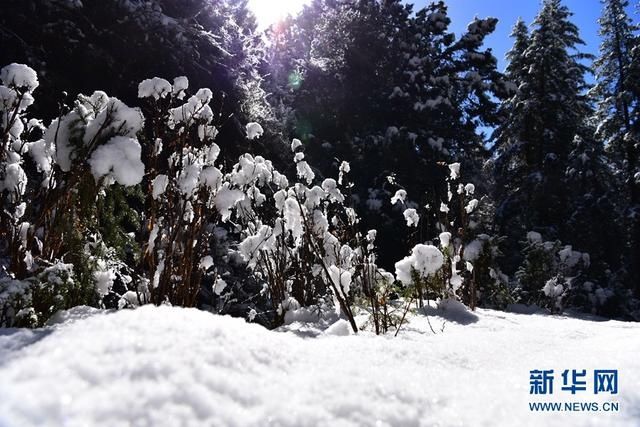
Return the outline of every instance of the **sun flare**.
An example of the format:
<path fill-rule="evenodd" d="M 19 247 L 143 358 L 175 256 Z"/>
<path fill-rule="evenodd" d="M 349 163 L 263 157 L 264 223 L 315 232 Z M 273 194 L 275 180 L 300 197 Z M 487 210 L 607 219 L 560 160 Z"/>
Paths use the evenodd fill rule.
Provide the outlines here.
<path fill-rule="evenodd" d="M 290 15 L 294 15 L 300 12 L 305 4 L 309 4 L 310 0 L 249 0 L 249 9 L 253 12 L 257 19 L 259 28 L 262 29 L 266 28 Z"/>

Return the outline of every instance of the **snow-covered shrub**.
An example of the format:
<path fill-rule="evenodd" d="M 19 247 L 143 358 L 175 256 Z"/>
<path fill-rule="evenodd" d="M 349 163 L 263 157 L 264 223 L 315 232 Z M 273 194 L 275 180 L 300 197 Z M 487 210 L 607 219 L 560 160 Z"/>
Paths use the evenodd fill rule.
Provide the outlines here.
<path fill-rule="evenodd" d="M 377 266 L 363 265 L 363 283 L 368 283 L 367 287 L 363 287 L 363 291 L 362 298 L 356 302 L 360 308 L 370 312 L 369 320 L 364 324 L 365 329 L 371 323 L 376 334 L 385 334 L 392 328 L 398 328 L 402 321 L 401 316 L 402 306 L 399 302 L 398 296 L 401 290 L 397 285 L 394 275 Z"/>
<path fill-rule="evenodd" d="M 144 102 L 147 121 L 143 133 L 147 148 L 143 154 L 144 164 L 151 165 L 142 183 L 145 195 L 142 232 L 137 236 L 142 252 L 137 269 L 141 276 L 148 279 L 139 285 L 139 291 L 155 304 L 166 303 L 190 307 L 197 305 L 203 278 L 211 276 L 216 296 L 220 296 L 225 288 L 210 255 L 213 249 L 211 245 L 217 225 L 229 219 L 232 207 L 246 196 L 241 190 L 232 187 L 216 164 L 221 149 L 214 141 L 218 133 L 214 122 L 219 119 L 210 108 L 214 95 L 210 89 L 200 89 L 191 96 L 187 96 L 188 82 L 187 77 L 178 77 L 171 83 L 158 77 L 140 82 L 138 93 Z"/>
<path fill-rule="evenodd" d="M 196 306 L 205 282 L 218 303 L 238 289 L 241 283 L 228 280 L 230 265 L 244 263 L 254 272 L 252 280 L 264 283 L 280 320 L 287 309 L 312 304 L 323 298 L 334 298 L 334 306 L 355 324 L 350 304 L 361 283 L 357 266 L 374 261 L 357 248 L 364 238 L 355 231 L 358 218 L 354 210 L 345 206 L 343 191 L 349 166 L 343 163 L 338 180 L 328 178 L 312 186 L 315 176 L 298 143 L 291 145 L 299 181 L 293 184 L 265 158 L 247 153 L 240 156 L 237 163 L 226 170 L 218 162 L 220 149 L 214 141 L 219 131 L 215 124 L 221 119 L 209 106 L 215 94 L 203 88 L 187 98 L 188 80 L 183 76 L 172 83 L 156 77 L 139 84 L 138 94 L 146 100 L 147 120 L 140 110 L 98 91 L 89 96 L 79 95 L 72 109 L 65 111 L 47 127 L 37 120 L 28 121 L 24 113 L 33 100 L 31 93 L 38 85 L 31 69 L 14 64 L 2 70 L 3 116 L 2 200 L 6 211 L 14 213 L 3 221 L 2 235 L 7 237 L 2 259 L 9 274 L 3 284 L 3 316 L 12 322 L 25 307 L 41 325 L 55 310 L 81 304 L 123 308 L 148 302 Z M 126 211 L 141 198 L 145 206 L 126 221 L 114 211 L 120 206 Z M 259 139 L 264 129 L 257 123 L 247 124 L 247 139 Z M 218 243 L 223 234 L 236 235 L 225 245 L 221 264 Z M 141 184 L 142 195 L 134 196 L 121 189 Z M 103 234 L 118 247 L 110 247 Z M 237 237 L 237 250 L 233 250 L 233 239 Z"/>
<path fill-rule="evenodd" d="M 399 301 L 398 296 L 401 290 L 393 274 L 384 270 L 377 265 L 376 244 L 377 230 L 369 230 L 361 241 L 361 246 L 357 252 L 358 256 L 355 268 L 354 281 L 358 292 L 355 293 L 354 304 L 360 309 L 360 313 L 367 312 L 370 318 L 360 327 L 366 329 L 372 326 L 376 334 L 385 334 L 392 328 L 398 328 L 402 321 L 400 312 L 402 307 L 401 301 Z"/>
<path fill-rule="evenodd" d="M 94 293 L 92 288 L 84 284 L 79 280 L 79 276 L 75 273 L 73 265 L 59 262 L 50 265 L 34 275 L 24 280 L 18 280 L 7 277 L 0 279 L 0 326 L 5 327 L 25 326 L 32 327 L 43 326 L 46 321 L 58 311 L 94 301 Z"/>
<path fill-rule="evenodd" d="M 571 246 L 563 244 L 559 241 L 545 241 L 540 233 L 532 231 L 527 233 L 524 251 L 524 260 L 516 273 L 516 292 L 521 302 L 529 304 L 537 304 L 547 307 L 553 312 L 560 312 L 581 294 L 595 291 L 594 286 L 587 279 L 587 271 L 590 265 L 590 259 L 588 254 L 573 250 Z"/>
<path fill-rule="evenodd" d="M 0 197 L 3 210 L 8 213 L 0 221 L 0 236 L 3 242 L 0 255 L 7 283 L 18 280 L 31 286 L 23 294 L 29 296 L 20 299 L 30 314 L 33 324 L 43 324 L 55 310 L 82 304 L 98 304 L 104 287 L 104 276 L 98 275 L 107 268 L 100 263 L 92 263 L 84 250 L 90 236 L 98 234 L 104 226 L 98 208 L 112 185 L 131 186 L 140 182 L 145 170 L 141 160 L 141 147 L 136 137 L 144 122 L 141 112 L 99 91 L 89 96 L 79 95 L 71 109 L 62 108 L 59 117 L 46 126 L 42 121 L 28 116 L 27 109 L 34 101 L 33 92 L 38 86 L 37 74 L 26 65 L 12 64 L 0 70 L 0 78 L 4 85 L 0 86 L 0 133 L 3 145 L 0 154 Z"/>
<path fill-rule="evenodd" d="M 134 284 L 135 271 L 124 262 L 116 249 L 107 245 L 97 233 L 89 238 L 84 248 L 85 263 L 91 275 L 93 290 L 97 296 L 96 305 L 101 308 L 120 308 L 131 305 L 127 298 L 134 294 L 137 305 L 148 302 L 149 297 L 146 291 L 146 281 L 139 278 Z"/>
<path fill-rule="evenodd" d="M 25 281 L 17 280 L 6 277 L 0 280 L 0 327 L 29 326 L 37 326 L 37 319 L 32 319 L 31 294 L 32 283 Z"/>
<path fill-rule="evenodd" d="M 60 262 L 58 262 L 45 268 L 36 276 L 37 280 L 31 290 L 32 294 L 31 307 L 27 308 L 33 312 L 37 324 L 41 325 L 58 311 L 91 302 L 93 295 L 92 289 L 82 284 L 74 269 L 74 265 Z"/>
<path fill-rule="evenodd" d="M 227 281 L 231 276 L 231 265 L 243 261 L 254 275 L 246 280 L 263 282 L 276 317 L 276 324 L 281 323 L 287 310 L 303 305 L 317 304 L 319 298 L 330 296 L 335 299 L 335 306 L 353 321 L 349 303 L 353 270 L 354 250 L 340 242 L 334 233 L 345 236 L 344 230 L 357 222 L 355 212 L 343 206 L 344 198 L 337 182 L 327 178 L 318 185 L 311 185 L 315 177 L 298 144 L 291 144 L 299 182 L 290 184 L 286 176 L 275 169 L 272 162 L 259 155 L 244 153 L 232 167 L 224 168 L 218 160 L 220 149 L 214 141 L 218 134 L 217 123 L 222 119 L 208 106 L 214 95 L 209 89 L 201 89 L 184 101 L 182 96 L 187 88 L 185 78 L 177 78 L 174 85 L 156 78 L 140 83 L 139 94 L 148 101 L 147 125 L 143 134 L 153 148 L 144 152 L 144 163 L 154 166 L 144 178 L 146 193 L 143 233 L 139 237 L 143 252 L 140 262 L 140 275 L 150 278 L 148 293 L 152 302 L 191 306 L 197 305 L 203 282 L 209 287 L 204 293 L 212 298 L 205 304 L 218 312 L 224 301 L 237 296 L 244 281 Z M 259 141 L 264 131 L 258 122 L 246 125 L 246 139 Z M 237 250 L 225 243 L 226 253 L 218 256 L 220 236 L 230 234 L 237 240 Z M 181 81 L 180 90 L 176 90 L 176 81 Z"/>
<path fill-rule="evenodd" d="M 282 322 L 292 300 L 304 306 L 321 304 L 324 299 L 331 298 L 337 311 L 344 315 L 350 320 L 352 328 L 356 330 L 351 307 L 352 296 L 355 290 L 356 268 L 365 261 L 364 253 L 358 248 L 358 242 L 363 240 L 354 230 L 358 220 L 356 212 L 344 205 L 345 198 L 338 181 L 328 177 L 318 185 L 313 185 L 315 175 L 305 160 L 300 141 L 294 139 L 291 148 L 299 182 L 290 184 L 286 177 L 274 169 L 269 161 L 245 155 L 228 176 L 228 180 L 247 195 L 237 206 L 237 220 L 244 226 L 243 239 L 238 248 L 240 254 L 247 264 L 266 285 L 273 307 L 276 311 L 276 323 Z M 341 169 L 341 179 L 346 170 L 346 166 Z"/>
<path fill-rule="evenodd" d="M 476 285 L 476 296 L 478 305 L 489 308 L 502 309 L 515 302 L 509 277 L 501 271 L 498 261 L 502 254 L 500 248 L 503 239 L 485 234 L 477 234 L 474 239 L 466 244 L 463 260 L 470 263 L 469 270 L 471 270 L 472 277 Z"/>
<path fill-rule="evenodd" d="M 517 290 L 519 300 L 526 303 L 540 303 L 542 298 L 542 287 L 554 276 L 557 269 L 556 255 L 560 248 L 560 242 L 544 241 L 541 234 L 532 231 L 527 233 L 525 245 L 523 250 L 524 258 L 523 262 L 516 272 Z"/>
<path fill-rule="evenodd" d="M 4 212 L 0 220 L 0 236 L 5 246 L 2 255 L 9 258 L 11 263 L 15 263 L 15 259 L 20 257 L 19 247 L 27 242 L 30 223 L 22 221 L 28 206 L 23 201 L 29 182 L 25 168 L 25 156 L 31 149 L 31 155 L 35 157 L 38 164 L 43 170 L 50 169 L 50 160 L 45 150 L 41 149 L 42 144 L 33 145 L 23 138 L 34 128 L 41 128 L 41 123 L 27 120 L 26 111 L 34 101 L 33 92 L 39 85 L 35 71 L 21 64 L 12 64 L 0 69 L 0 80 L 3 84 L 0 88 L 0 138 L 2 146 L 0 150 L 0 197 L 1 207 Z"/>
<path fill-rule="evenodd" d="M 436 227 L 440 232 L 436 239 L 431 240 L 434 245 L 426 245 L 420 242 L 415 245 L 410 256 L 396 264 L 396 274 L 399 281 L 409 288 L 409 295 L 417 299 L 419 306 L 424 298 L 439 299 L 455 298 L 461 300 L 473 308 L 477 305 L 478 293 L 474 271 L 474 264 L 483 251 L 483 247 L 489 236 L 482 234 L 476 235 L 474 217 L 480 202 L 477 198 L 475 184 L 462 182 L 460 162 L 439 166 L 446 169 L 445 179 L 446 197 L 419 208 L 418 204 L 411 201 L 410 197 L 404 189 L 399 189 L 391 199 L 391 203 L 401 207 L 408 227 L 421 227 L 420 221 L 435 221 Z"/>
<path fill-rule="evenodd" d="M 395 264 L 396 274 L 397 279 L 404 285 L 407 292 L 406 296 L 412 299 L 417 299 L 420 305 L 425 296 L 428 300 L 435 292 L 435 297 L 440 297 L 445 295 L 445 279 L 443 273 L 443 268 L 445 260 L 443 253 L 436 247 L 432 245 L 418 244 L 412 250 L 411 254 Z"/>

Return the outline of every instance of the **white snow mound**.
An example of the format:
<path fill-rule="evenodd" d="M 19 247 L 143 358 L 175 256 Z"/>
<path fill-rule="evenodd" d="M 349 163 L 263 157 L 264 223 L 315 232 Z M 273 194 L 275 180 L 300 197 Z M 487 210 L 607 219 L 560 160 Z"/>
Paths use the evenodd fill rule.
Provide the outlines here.
<path fill-rule="evenodd" d="M 625 426 L 640 425 L 640 388 L 640 325 L 613 321 L 601 322 L 559 317 L 505 313 L 483 310 L 472 313 L 455 303 L 452 310 L 431 309 L 429 320 L 438 334 L 430 333 L 425 316 L 416 315 L 397 337 L 376 337 L 367 333 L 350 336 L 343 320 L 317 338 L 304 338 L 293 332 L 273 332 L 240 320 L 191 309 L 145 307 L 98 316 L 84 310 L 81 316 L 64 316 L 63 322 L 41 330 L 0 330 L 0 425 L 4 427 L 64 426 L 366 426 Z M 556 369 L 555 399 L 586 401 L 619 400 L 620 413 L 533 413 L 528 410 L 530 369 Z M 561 369 L 619 369 L 620 382 L 618 396 L 560 393 Z"/>

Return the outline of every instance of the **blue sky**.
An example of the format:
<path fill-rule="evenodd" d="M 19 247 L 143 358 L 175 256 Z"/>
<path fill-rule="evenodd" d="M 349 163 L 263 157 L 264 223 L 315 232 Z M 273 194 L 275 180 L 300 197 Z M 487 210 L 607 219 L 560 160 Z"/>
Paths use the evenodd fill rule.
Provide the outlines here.
<path fill-rule="evenodd" d="M 487 40 L 486 45 L 492 48 L 499 61 L 499 67 L 502 71 L 505 66 L 504 54 L 511 48 L 512 42 L 509 36 L 512 28 L 519 16 L 528 24 L 532 22 L 540 7 L 540 1 L 536 0 L 446 0 L 449 10 L 449 15 L 452 20 L 452 30 L 459 33 L 465 29 L 467 24 L 476 16 L 483 18 L 491 16 L 499 19 L 497 29 Z M 574 13 L 573 22 L 579 27 L 582 39 L 587 43 L 583 52 L 597 54 L 599 45 L 598 26 L 597 21 L 601 12 L 601 5 L 599 0 L 564 0 L 564 4 Z M 407 1 L 415 5 L 414 10 L 417 10 L 430 2 L 426 0 Z"/>

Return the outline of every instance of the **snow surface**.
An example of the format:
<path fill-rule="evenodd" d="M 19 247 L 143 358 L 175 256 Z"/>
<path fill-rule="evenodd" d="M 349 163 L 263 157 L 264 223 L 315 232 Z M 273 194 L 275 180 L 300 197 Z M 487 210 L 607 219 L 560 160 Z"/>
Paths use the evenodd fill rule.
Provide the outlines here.
<path fill-rule="evenodd" d="M 450 303 L 445 310 L 428 307 L 429 319 L 436 333 L 430 332 L 425 315 L 416 315 L 397 337 L 377 337 L 365 331 L 354 337 L 344 320 L 304 323 L 315 318 L 310 312 L 287 317 L 295 321 L 277 333 L 239 319 L 217 316 L 199 310 L 149 306 L 107 314 L 81 307 L 56 317 L 53 325 L 41 330 L 0 330 L 0 426 L 10 427 L 44 425 L 91 426 L 365 426 L 640 426 L 640 345 L 638 324 L 480 310 L 473 314 L 457 303 Z M 535 369 L 609 369 L 619 369 L 619 413 L 529 413 L 529 371 Z M 553 400 L 597 401 L 610 400 L 612 396 L 555 392 Z"/>

